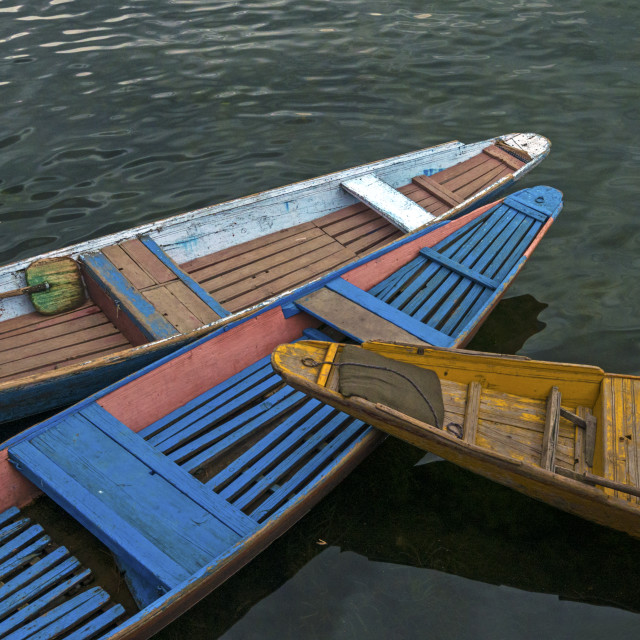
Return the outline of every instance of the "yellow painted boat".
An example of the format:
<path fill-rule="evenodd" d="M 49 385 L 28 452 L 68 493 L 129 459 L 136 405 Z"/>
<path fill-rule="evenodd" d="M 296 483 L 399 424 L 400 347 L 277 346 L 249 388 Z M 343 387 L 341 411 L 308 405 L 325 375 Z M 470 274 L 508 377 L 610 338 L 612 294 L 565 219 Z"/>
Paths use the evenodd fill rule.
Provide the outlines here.
<path fill-rule="evenodd" d="M 598 367 L 531 360 L 527 358 L 422 346 L 369 342 L 359 346 L 313 341 L 281 345 L 272 354 L 272 367 L 292 386 L 408 442 L 470 470 L 558 508 L 640 538 L 640 417 L 636 407 L 640 405 L 640 377 L 609 374 Z"/>

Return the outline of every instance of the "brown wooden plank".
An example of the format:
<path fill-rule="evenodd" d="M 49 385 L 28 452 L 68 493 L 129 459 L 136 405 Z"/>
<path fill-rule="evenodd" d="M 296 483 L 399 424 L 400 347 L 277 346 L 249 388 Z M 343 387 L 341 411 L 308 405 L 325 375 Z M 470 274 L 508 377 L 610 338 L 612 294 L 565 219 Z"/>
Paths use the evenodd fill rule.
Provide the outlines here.
<path fill-rule="evenodd" d="M 151 251 L 137 238 L 121 242 L 120 247 L 157 283 L 163 284 L 177 279 L 176 274 L 169 268 Z"/>
<path fill-rule="evenodd" d="M 325 215 L 314 220 L 313 224 L 319 228 L 323 229 L 327 226 L 335 223 L 364 211 L 370 210 L 368 206 L 360 201 L 353 204 Z"/>
<path fill-rule="evenodd" d="M 317 250 L 324 249 L 320 256 L 336 250 L 342 245 L 330 237 L 318 230 L 320 234 L 301 244 L 291 246 L 277 253 L 263 257 L 259 254 L 252 260 L 250 255 L 232 271 L 226 271 L 214 277 L 201 280 L 201 285 L 215 297 L 222 305 L 226 295 L 217 293 L 237 283 L 253 280 L 258 284 L 266 278 L 273 279 L 280 273 L 289 271 L 294 267 L 292 263 L 300 258 L 312 260 Z"/>
<path fill-rule="evenodd" d="M 513 170 L 517 170 L 526 164 L 526 163 L 520 160 L 506 151 L 494 145 L 491 145 L 483 150 L 484 153 L 498 160 L 504 164 L 509 168 Z"/>
<path fill-rule="evenodd" d="M 208 266 L 192 273 L 192 277 L 205 287 L 209 287 L 208 282 L 213 279 L 222 278 L 224 282 L 231 282 L 249 276 L 252 271 L 268 268 L 268 264 L 277 265 L 287 260 L 288 256 L 307 251 L 309 246 L 318 247 L 329 243 L 333 240 L 321 230 L 314 227 L 301 234 L 298 234 L 292 238 L 287 238 Z"/>
<path fill-rule="evenodd" d="M 466 403 L 463 426 L 464 430 L 463 441 L 473 444 L 475 443 L 476 434 L 478 423 L 478 418 L 482 388 L 481 383 L 474 381 L 468 385 L 468 389 Z"/>
<path fill-rule="evenodd" d="M 297 287 L 304 283 L 328 273 L 352 261 L 353 257 L 350 251 L 342 248 L 320 262 L 314 263 L 296 270 L 286 276 L 273 281 L 237 297 L 225 301 L 224 306 L 231 311 L 235 312 Z"/>
<path fill-rule="evenodd" d="M 113 349 L 130 345 L 121 333 L 116 334 L 88 342 L 84 342 L 63 350 L 51 351 L 27 358 L 23 358 L 19 360 L 2 367 L 2 379 L 17 374 L 25 374 L 30 371 L 49 365 L 64 365 L 73 359 L 83 361 L 90 358 L 94 353 L 108 349 Z"/>
<path fill-rule="evenodd" d="M 164 285 L 191 313 L 199 319 L 203 325 L 213 322 L 221 317 L 203 301 L 188 287 L 182 281 L 175 281 Z"/>
<path fill-rule="evenodd" d="M 183 333 L 190 331 L 197 328 L 202 325 L 201 321 L 163 285 L 155 288 L 148 289 L 142 292 L 143 297 L 149 301 L 155 308 L 178 332 Z"/>
<path fill-rule="evenodd" d="M 210 281 L 206 283 L 209 293 L 224 306 L 229 299 L 234 298 L 246 292 L 263 286 L 311 265 L 316 265 L 314 270 L 324 270 L 322 263 L 327 258 L 338 252 L 343 256 L 348 254 L 351 259 L 356 258 L 354 254 L 335 241 L 330 242 L 310 250 L 297 254 L 290 251 L 288 259 L 279 264 L 265 263 L 256 264 L 255 269 L 250 270 L 244 269 L 242 279 L 231 280 L 226 277 Z"/>
<path fill-rule="evenodd" d="M 386 220 L 376 212 L 371 209 L 369 209 L 329 225 L 323 226 L 323 231 L 330 236 L 339 240 L 342 234 L 351 232 L 358 229 L 362 225 L 377 221 Z"/>
<path fill-rule="evenodd" d="M 26 345 L 4 351 L 0 354 L 0 358 L 3 368 L 11 363 L 40 354 L 56 351 L 64 351 L 69 348 L 80 344 L 89 342 L 118 333 L 117 329 L 110 323 L 92 327 Z"/>
<path fill-rule="evenodd" d="M 359 256 L 372 252 L 401 237 L 404 233 L 389 223 L 375 232 L 359 238 L 359 239 L 347 245 L 347 248 Z"/>
<path fill-rule="evenodd" d="M 29 313 L 6 320 L 0 322 L 0 338 L 8 337 L 22 333 L 31 331 L 37 328 L 41 328 L 67 322 L 70 318 L 81 317 L 101 312 L 100 308 L 92 302 L 89 302 L 75 310 L 53 316 L 44 316 L 36 312 Z"/>
<path fill-rule="evenodd" d="M 413 178 L 413 182 L 438 199 L 443 201 L 451 207 L 455 207 L 463 201 L 447 187 L 437 182 L 431 177 L 424 175 L 420 175 Z"/>
<path fill-rule="evenodd" d="M 104 314 L 92 314 L 90 315 L 81 317 L 72 321 L 46 326 L 40 330 L 35 329 L 27 333 L 23 333 L 13 336 L 0 338 L 0 360 L 2 360 L 2 352 L 9 349 L 14 349 L 52 339 L 67 334 L 102 325 L 110 325 L 114 328 Z"/>
<path fill-rule="evenodd" d="M 331 323 L 344 332 L 356 335 L 363 340 L 383 339 L 387 341 L 396 341 L 414 344 L 426 344 L 411 334 L 390 322 L 374 314 L 348 299 L 326 288 L 323 288 L 304 297 L 299 301 L 307 308 L 322 317 L 331 318 Z"/>
<path fill-rule="evenodd" d="M 101 252 L 122 274 L 131 284 L 136 289 L 141 290 L 157 284 L 124 250 L 123 248 L 117 245 L 111 245 L 102 249 Z"/>
<path fill-rule="evenodd" d="M 458 190 L 458 193 L 466 198 L 471 196 L 478 191 L 487 187 L 502 177 L 509 175 L 509 170 L 501 167 L 497 167 L 473 181 L 465 185 Z"/>
<path fill-rule="evenodd" d="M 310 222 L 294 226 L 265 235 L 254 239 L 186 262 L 179 265 L 181 269 L 190 274 L 199 270 L 218 263 L 229 260 L 241 255 L 258 250 L 262 247 L 302 234 L 316 226 Z"/>
<path fill-rule="evenodd" d="M 385 219 L 381 217 L 377 217 L 377 218 L 348 231 L 346 231 L 338 236 L 337 239 L 343 246 L 349 246 L 349 244 L 355 241 L 379 230 L 382 228 L 394 227 Z"/>
<path fill-rule="evenodd" d="M 545 469 L 552 470 L 555 468 L 555 462 L 556 450 L 559 433 L 559 426 L 561 402 L 561 397 L 559 389 L 553 385 L 547 401 L 547 405 L 540 466 Z"/>
<path fill-rule="evenodd" d="M 469 184 L 478 181 L 486 180 L 486 176 L 494 172 L 497 174 L 503 171 L 506 168 L 497 160 L 484 156 L 486 158 L 484 162 L 480 163 L 470 170 L 454 178 L 443 183 L 453 192 L 459 195 L 462 190 L 466 191 Z"/>
<path fill-rule="evenodd" d="M 458 177 L 467 173 L 487 161 L 487 157 L 480 152 L 471 158 L 452 166 L 434 174 L 436 180 L 441 184 L 446 184 L 451 188 L 448 183 Z"/>

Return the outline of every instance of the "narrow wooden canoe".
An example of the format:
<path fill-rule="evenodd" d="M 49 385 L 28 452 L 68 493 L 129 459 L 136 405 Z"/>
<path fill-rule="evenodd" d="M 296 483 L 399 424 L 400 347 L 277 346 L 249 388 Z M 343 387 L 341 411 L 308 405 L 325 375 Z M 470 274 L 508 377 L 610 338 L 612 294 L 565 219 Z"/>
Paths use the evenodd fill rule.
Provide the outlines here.
<path fill-rule="evenodd" d="M 546 138 L 533 134 L 513 134 L 472 144 L 449 143 L 235 200 L 0 267 L 0 423 L 15 420 L 79 400 L 142 366 L 300 286 L 351 262 L 421 227 L 461 213 L 487 200 L 527 173 L 548 154 L 550 146 Z M 4 294 L 27 286 L 26 269 L 63 256 L 76 260 L 81 272 L 80 293 L 86 288 L 86 304 L 54 316 L 38 314 L 27 295 L 2 299 Z"/>
<path fill-rule="evenodd" d="M 275 369 L 291 386 L 400 438 L 470 470 L 558 508 L 640 538 L 640 419 L 636 407 L 640 377 L 604 373 L 599 367 L 530 360 L 526 358 L 386 343 L 373 341 L 360 347 L 345 347 L 331 343 L 303 342 L 278 347 L 271 358 Z M 348 376 L 397 376 L 362 366 L 358 375 L 355 368 L 344 372 L 339 362 L 357 361 L 366 352 L 384 367 L 396 369 L 399 362 L 435 372 L 440 381 L 445 414 L 441 425 L 423 414 L 419 420 L 414 416 L 425 409 L 414 405 L 410 415 L 403 409 L 417 392 L 402 378 L 398 378 L 410 389 L 396 401 L 379 402 L 380 396 L 368 390 L 360 396 L 344 396 L 356 388 Z M 309 367 L 310 361 L 338 363 Z"/>
<path fill-rule="evenodd" d="M 113 639 L 149 637 L 229 577 L 308 511 L 385 437 L 381 432 L 289 387 L 270 369 L 270 353 L 280 343 L 307 337 L 364 339 L 374 332 L 451 346 L 463 346 L 510 283 L 561 207 L 559 191 L 539 187 L 412 235 L 271 304 L 256 313 L 217 330 L 0 445 L 0 629 L 0 633 L 22 638 L 41 628 L 58 638 L 104 637 Z M 52 543 L 42 527 L 24 519 L 25 505 L 33 501 L 46 504 L 51 498 L 112 551 L 140 608 L 126 608 L 102 586 L 87 587 L 88 571 L 70 554 L 65 538 Z M 459 321 L 441 324 L 428 314 L 399 310 L 386 300 L 403 293 L 411 306 L 427 306 L 434 312 L 448 305 Z M 442 279 L 467 280 L 466 293 L 439 294 Z M 544 220 L 527 205 L 540 197 L 548 208 Z M 349 306 L 350 316 L 338 313 Z M 25 508 L 35 512 L 37 503 Z"/>

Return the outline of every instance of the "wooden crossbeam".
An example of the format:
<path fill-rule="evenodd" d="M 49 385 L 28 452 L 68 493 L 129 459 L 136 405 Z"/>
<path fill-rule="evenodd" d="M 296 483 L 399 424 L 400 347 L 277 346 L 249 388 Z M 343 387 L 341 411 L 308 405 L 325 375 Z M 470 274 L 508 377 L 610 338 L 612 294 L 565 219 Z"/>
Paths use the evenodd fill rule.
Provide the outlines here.
<path fill-rule="evenodd" d="M 481 383 L 474 381 L 468 385 L 464 419 L 464 441 L 471 444 L 475 443 L 478 422 L 478 418 L 482 388 Z"/>
<path fill-rule="evenodd" d="M 559 425 L 561 406 L 561 395 L 559 389 L 553 386 L 547 400 L 545 425 L 543 437 L 541 461 L 541 467 L 548 470 L 554 469 L 555 465 L 555 457 L 559 434 Z"/>
<path fill-rule="evenodd" d="M 436 198 L 444 202 L 451 207 L 454 207 L 461 203 L 463 200 L 452 191 L 432 178 L 425 175 L 420 175 L 413 178 L 412 182 L 426 191 Z"/>

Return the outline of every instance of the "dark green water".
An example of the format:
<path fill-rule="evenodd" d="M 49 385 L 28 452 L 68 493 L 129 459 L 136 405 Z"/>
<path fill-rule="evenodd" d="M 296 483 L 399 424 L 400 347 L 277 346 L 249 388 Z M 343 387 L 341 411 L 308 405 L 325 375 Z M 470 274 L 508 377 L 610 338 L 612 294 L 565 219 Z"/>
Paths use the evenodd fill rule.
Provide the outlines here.
<path fill-rule="evenodd" d="M 6 262 L 193 208 L 452 139 L 472 141 L 511 131 L 536 131 L 552 139 L 552 154 L 522 185 L 549 184 L 564 191 L 566 208 L 508 294 L 512 297 L 473 346 L 549 359 L 592 363 L 617 372 L 640 373 L 639 221 L 634 187 L 640 163 L 638 4 L 604 0 L 384 2 L 377 0 L 210 2 L 190 0 L 93 3 L 86 0 L 33 0 L 25 4 L 0 3 L 0 262 Z M 637 638 L 640 631 L 640 543 L 549 508 L 441 462 L 417 465 L 422 454 L 400 443 L 389 441 L 284 537 L 159 638 L 540 638 Z"/>

